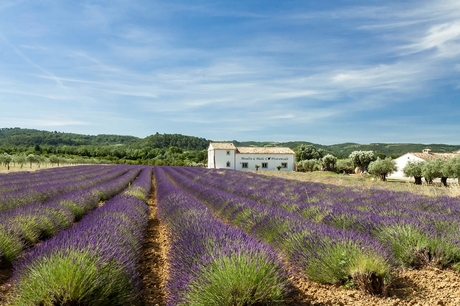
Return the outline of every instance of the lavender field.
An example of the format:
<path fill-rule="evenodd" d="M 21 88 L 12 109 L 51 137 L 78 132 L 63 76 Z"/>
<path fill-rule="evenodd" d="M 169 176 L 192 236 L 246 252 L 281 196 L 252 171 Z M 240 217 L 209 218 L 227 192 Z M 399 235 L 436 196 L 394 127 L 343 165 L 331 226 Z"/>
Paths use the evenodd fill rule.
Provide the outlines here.
<path fill-rule="evenodd" d="M 0 175 L 0 277 L 1 285 L 8 288 L 0 299 L 6 305 L 247 305 L 332 305 L 337 302 L 345 305 L 410 305 L 416 302 L 420 305 L 455 305 L 460 299 L 456 285 L 460 283 L 460 198 L 444 196 L 431 197 L 405 192 L 298 181 L 262 175 L 250 172 L 186 167 L 153 167 L 122 165 L 86 165 Z M 425 271 L 433 268 L 440 277 L 448 275 L 455 280 L 449 294 L 434 296 L 423 294 L 406 279 L 406 271 Z M 342 293 L 342 297 L 321 300 L 318 295 L 323 289 Z M 153 252 L 164 254 L 149 259 L 147 255 Z M 165 230 L 164 236 L 158 238 L 159 226 Z M 164 271 L 161 276 L 152 274 L 154 269 Z M 350 301 L 346 302 L 347 292 L 352 292 Z M 148 244 L 149 236 L 158 237 Z"/>
<path fill-rule="evenodd" d="M 429 266 L 458 272 L 460 259 L 460 199 L 450 197 L 427 197 L 405 192 L 347 187 L 325 184 L 294 181 L 239 171 L 176 167 L 155 167 L 159 218 L 170 225 L 172 238 L 170 276 L 167 283 L 168 305 L 288 305 L 294 303 L 292 291 L 293 279 L 306 278 L 315 282 L 358 289 L 370 296 L 388 296 L 402 269 L 422 269 Z M 274 272 L 270 277 L 259 277 L 253 274 L 261 270 Z M 258 259 L 265 253 L 263 264 L 251 262 Z M 271 279 L 269 283 L 262 283 L 259 279 Z M 263 292 L 277 292 L 275 297 Z M 269 260 L 274 255 L 279 261 Z M 460 296 L 454 298 L 456 302 L 460 301 Z"/>
<path fill-rule="evenodd" d="M 114 165 L 112 166 L 83 166 L 56 168 L 29 173 L 4 174 L 0 176 L 0 271 L 4 279 L 11 276 L 6 282 L 11 287 L 7 296 L 0 300 L 9 305 L 125 305 L 136 304 L 139 298 L 140 284 L 138 265 L 144 232 L 147 225 L 149 207 L 145 202 L 151 191 L 152 167 Z"/>

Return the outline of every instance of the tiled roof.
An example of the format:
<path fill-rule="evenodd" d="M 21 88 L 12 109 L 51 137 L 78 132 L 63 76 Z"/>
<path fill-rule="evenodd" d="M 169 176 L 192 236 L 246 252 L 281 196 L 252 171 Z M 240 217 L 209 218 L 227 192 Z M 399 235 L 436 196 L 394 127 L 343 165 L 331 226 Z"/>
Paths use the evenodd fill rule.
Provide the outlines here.
<path fill-rule="evenodd" d="M 227 143 L 211 142 L 209 147 L 215 150 L 237 150 L 237 153 L 244 154 L 296 154 L 293 150 L 287 147 L 237 147 L 232 143 Z"/>
<path fill-rule="evenodd" d="M 211 142 L 210 145 L 213 149 L 218 150 L 236 150 L 236 148 L 233 143 L 227 143 Z"/>
<path fill-rule="evenodd" d="M 459 157 L 460 155 L 455 153 L 428 153 L 430 154 L 424 153 L 409 153 L 419 158 L 426 160 L 431 160 L 439 158 L 445 160 L 456 157 Z"/>
<path fill-rule="evenodd" d="M 237 147 L 238 153 L 245 154 L 295 154 L 293 150 L 289 148 L 285 147 Z"/>

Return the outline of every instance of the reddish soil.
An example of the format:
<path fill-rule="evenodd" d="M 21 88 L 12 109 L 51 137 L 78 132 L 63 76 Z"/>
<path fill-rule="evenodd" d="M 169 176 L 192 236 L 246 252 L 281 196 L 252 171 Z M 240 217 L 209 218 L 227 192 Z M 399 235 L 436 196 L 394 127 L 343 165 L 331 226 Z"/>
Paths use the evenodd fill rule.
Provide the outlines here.
<path fill-rule="evenodd" d="M 1 265 L 0 263 L 0 305 L 4 305 L 5 302 L 6 304 L 7 293 L 8 293 L 11 286 L 8 282 L 12 275 L 12 269 L 11 265 Z"/>
<path fill-rule="evenodd" d="M 167 278 L 167 261 L 166 263 L 167 252 L 169 248 L 166 229 L 164 225 L 160 223 L 156 216 L 157 207 L 154 194 L 153 194 L 148 202 L 150 209 L 149 221 L 147 231 L 144 240 L 143 252 L 140 264 L 143 285 L 142 290 L 142 300 L 144 305 L 161 306 L 166 305 L 165 286 L 165 282 Z"/>
<path fill-rule="evenodd" d="M 437 305 L 460 305 L 460 273 L 449 270 L 442 270 L 432 267 L 427 267 L 420 270 L 407 270 L 401 271 L 390 287 L 386 296 L 372 296 L 355 289 L 348 289 L 341 287 L 330 285 L 319 284 L 306 279 L 296 278 L 292 278 L 298 290 L 297 294 L 292 305 L 346 305 L 363 306 L 374 305 L 378 306 L 401 305 L 424 305 L 428 306 Z"/>

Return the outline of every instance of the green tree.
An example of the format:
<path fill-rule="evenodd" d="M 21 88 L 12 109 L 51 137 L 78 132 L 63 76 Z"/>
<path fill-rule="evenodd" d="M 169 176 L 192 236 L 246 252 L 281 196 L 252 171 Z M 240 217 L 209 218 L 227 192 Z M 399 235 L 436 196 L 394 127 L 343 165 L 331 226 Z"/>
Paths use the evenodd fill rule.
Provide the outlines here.
<path fill-rule="evenodd" d="M 352 161 L 355 167 L 359 167 L 360 168 L 362 172 L 366 172 L 368 169 L 368 167 L 371 162 L 376 160 L 376 157 L 374 151 L 353 151 L 349 156 L 349 157 Z"/>
<path fill-rule="evenodd" d="M 313 159 L 317 160 L 322 158 L 324 154 L 324 150 L 323 149 L 319 149 L 311 145 L 300 145 L 296 150 L 296 160 L 298 161 L 309 160 Z"/>
<path fill-rule="evenodd" d="M 19 164 L 21 169 L 23 168 L 23 166 L 26 162 L 26 156 L 23 154 L 18 154 L 20 155 L 15 155 L 13 159 L 15 163 Z"/>
<path fill-rule="evenodd" d="M 397 171 L 397 167 L 395 162 L 390 158 L 387 158 L 383 159 L 377 158 L 378 159 L 369 163 L 368 169 L 370 173 L 378 176 L 382 181 L 386 181 L 387 174 L 388 175 L 392 173 L 392 172 Z"/>
<path fill-rule="evenodd" d="M 420 161 L 416 162 L 408 162 L 405 167 L 404 166 L 403 172 L 406 177 L 414 177 L 415 181 L 415 184 L 419 185 L 423 184 L 422 183 L 423 172 L 422 171 L 424 162 L 423 161 Z"/>
<path fill-rule="evenodd" d="M 331 154 L 326 154 L 322 159 L 323 169 L 326 171 L 334 171 L 337 161 L 337 157 Z"/>
<path fill-rule="evenodd" d="M 13 159 L 12 156 L 7 153 L 4 153 L 0 155 L 0 164 L 1 164 L 7 167 L 8 170 L 10 170 L 10 163 L 11 163 Z"/>
<path fill-rule="evenodd" d="M 57 164 L 58 167 L 60 164 L 61 159 L 57 156 L 55 155 L 53 155 L 49 157 L 49 162 L 52 164 Z"/>
<path fill-rule="evenodd" d="M 339 173 L 348 174 L 353 173 L 354 167 L 354 165 L 351 159 L 347 158 L 345 159 L 338 159 L 336 163 L 336 171 Z"/>
<path fill-rule="evenodd" d="M 173 154 L 182 154 L 183 152 L 183 151 L 180 147 L 174 146 L 170 146 L 168 150 Z"/>
<path fill-rule="evenodd" d="M 443 170 L 445 162 L 444 160 L 438 158 L 436 159 L 430 160 L 423 163 L 422 172 L 422 174 L 428 184 L 431 184 L 435 178 L 443 178 L 444 176 Z"/>
<path fill-rule="evenodd" d="M 460 157 L 456 157 L 448 160 L 445 165 L 445 170 L 447 173 L 448 177 L 453 178 L 457 178 L 457 180 L 460 184 Z"/>
<path fill-rule="evenodd" d="M 314 159 L 311 159 L 307 160 L 299 161 L 297 164 L 297 170 L 301 172 L 309 172 L 321 170 L 321 165 L 319 161 Z"/>
<path fill-rule="evenodd" d="M 37 162 L 38 160 L 36 156 L 37 155 L 31 154 L 30 154 L 26 156 L 26 161 L 29 163 L 30 167 L 31 168 L 32 168 L 32 164 Z"/>

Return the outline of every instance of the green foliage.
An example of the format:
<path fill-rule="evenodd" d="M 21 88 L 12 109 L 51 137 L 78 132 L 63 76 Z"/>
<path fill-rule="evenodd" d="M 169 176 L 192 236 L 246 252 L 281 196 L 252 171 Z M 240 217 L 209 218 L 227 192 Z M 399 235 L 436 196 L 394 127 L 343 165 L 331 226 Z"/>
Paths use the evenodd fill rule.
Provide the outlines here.
<path fill-rule="evenodd" d="M 460 178 L 460 157 L 455 157 L 457 158 L 452 158 L 448 160 L 444 163 L 443 170 L 443 174 L 450 178 Z"/>
<path fill-rule="evenodd" d="M 439 178 L 444 177 L 443 170 L 445 162 L 444 160 L 440 159 L 435 159 L 424 162 L 423 165 L 422 170 L 422 174 L 425 179 L 428 183 L 432 183 L 435 178 Z"/>
<path fill-rule="evenodd" d="M 319 149 L 311 145 L 301 145 L 295 150 L 296 156 L 296 161 L 310 160 L 313 159 L 320 159 L 322 158 L 324 154 L 324 150 L 323 149 Z"/>
<path fill-rule="evenodd" d="M 210 141 L 203 138 L 178 134 L 162 134 L 156 133 L 143 139 L 131 136 L 109 135 L 85 135 L 81 134 L 43 131 L 31 129 L 11 128 L 0 128 L 0 154 L 6 153 L 12 156 L 22 154 L 24 158 L 31 154 L 36 156 L 47 157 L 54 155 L 64 159 L 71 159 L 84 158 L 85 162 L 93 161 L 93 163 L 119 163 L 157 165 L 188 165 L 207 164 L 207 148 Z M 305 159 L 320 159 L 326 155 L 331 154 L 341 159 L 348 157 L 353 151 L 373 151 L 377 157 L 390 156 L 394 158 L 409 152 L 420 152 L 428 145 L 424 144 L 392 144 L 376 143 L 366 144 L 346 143 L 331 145 L 324 145 L 303 141 L 286 142 L 282 143 L 266 142 L 240 142 L 233 140 L 232 142 L 237 146 L 248 146 L 265 147 L 282 146 L 301 151 L 300 157 L 297 161 Z M 460 150 L 460 146 L 437 144 L 430 144 L 429 147 L 435 152 L 451 152 Z M 180 149 L 181 153 L 174 152 L 174 158 L 167 154 L 170 147 L 176 147 Z M 24 165 L 27 161 L 19 160 L 20 166 Z M 44 162 L 40 160 L 32 163 L 40 164 Z"/>
<path fill-rule="evenodd" d="M 378 158 L 378 159 L 369 163 L 368 169 L 370 173 L 379 176 L 382 181 L 386 181 L 386 176 L 397 170 L 397 167 L 395 162 L 390 158 L 386 158 L 382 160 L 382 159 Z"/>
<path fill-rule="evenodd" d="M 346 173 L 348 174 L 353 173 L 354 167 L 353 162 L 351 159 L 347 158 L 345 159 L 338 159 L 336 163 L 336 171 L 339 173 Z"/>
<path fill-rule="evenodd" d="M 325 171 L 334 171 L 336 166 L 337 161 L 337 157 L 336 157 L 331 154 L 326 154 L 328 155 L 323 156 L 322 161 L 323 166 Z"/>
<path fill-rule="evenodd" d="M 134 301 L 129 298 L 132 286 L 122 271 L 113 263 L 100 263 L 96 257 L 92 256 L 86 251 L 69 251 L 69 254 L 56 253 L 39 261 L 25 271 L 15 286 L 14 297 L 10 305 L 40 305 L 44 306 L 65 305 L 133 305 Z"/>
<path fill-rule="evenodd" d="M 4 154 L 0 154 L 0 165 L 3 165 L 9 168 L 10 163 L 14 160 L 13 159 L 11 155 L 7 153 L 2 153 Z"/>
<path fill-rule="evenodd" d="M 301 172 L 308 172 L 317 171 L 321 170 L 321 165 L 320 161 L 312 159 L 308 160 L 303 160 L 298 162 L 297 165 L 297 170 Z"/>
<path fill-rule="evenodd" d="M 439 254 L 439 249 L 440 239 L 437 239 L 431 235 L 426 233 L 410 224 L 396 224 L 391 226 L 387 226 L 380 229 L 376 236 L 384 243 L 391 247 L 397 259 L 404 265 L 410 267 L 419 267 L 425 265 L 431 261 L 433 261 L 435 256 L 441 257 L 445 255 Z"/>
<path fill-rule="evenodd" d="M 368 166 L 372 161 L 376 160 L 375 152 L 371 151 L 354 151 L 349 155 L 349 159 L 351 159 L 355 167 L 359 167 L 363 172 L 367 171 Z"/>
<path fill-rule="evenodd" d="M 23 240 L 17 234 L 12 232 L 8 229 L 1 225 L 0 226 L 0 265 L 1 267 L 2 261 L 11 262 L 15 260 L 20 253 L 21 253 L 25 246 Z"/>
<path fill-rule="evenodd" d="M 205 139 L 192 136 L 187 136 L 179 134 L 161 134 L 157 133 L 139 141 L 138 144 L 140 147 L 159 148 L 163 149 L 167 149 L 171 147 L 176 147 L 180 148 L 184 150 L 202 150 L 207 149 L 210 141 Z"/>
<path fill-rule="evenodd" d="M 281 267 L 266 258 L 260 254 L 256 255 L 252 254 L 232 254 L 232 255 L 215 259 L 205 267 L 205 271 L 199 271 L 200 277 L 190 284 L 190 289 L 185 298 L 185 302 L 180 305 L 203 306 L 212 306 L 216 305 L 227 306 L 268 305 L 286 305 L 286 289 L 279 285 L 287 283 L 287 280 L 280 271 Z"/>
<path fill-rule="evenodd" d="M 350 240 L 332 243 L 325 240 L 317 248 L 318 255 L 313 257 L 308 260 L 307 273 L 311 279 L 323 283 L 338 284 L 342 284 L 346 286 L 356 286 L 355 280 L 359 278 L 360 283 L 360 287 L 364 286 L 363 290 L 370 285 L 365 282 L 372 282 L 372 278 L 366 280 L 364 276 L 372 276 L 379 280 L 381 286 L 380 290 L 383 290 L 384 283 L 388 283 L 391 276 L 391 266 L 389 262 L 378 254 L 364 252 L 360 245 Z"/>
<path fill-rule="evenodd" d="M 425 162 L 408 162 L 405 167 L 404 166 L 403 172 L 406 177 L 414 177 L 415 179 L 415 184 L 419 184 L 419 186 L 422 182 L 421 179 L 423 176 L 422 170 L 423 168 L 423 163 Z"/>
<path fill-rule="evenodd" d="M 105 135 L 92 136 L 68 133 L 52 132 L 16 128 L 12 129 L 5 128 L 0 130 L 0 154 L 6 153 L 10 155 L 18 156 L 18 160 L 14 162 L 22 166 L 26 163 L 39 165 L 43 163 L 42 157 L 54 157 L 50 162 L 55 165 L 64 163 L 63 159 L 80 159 L 84 157 L 84 161 L 92 160 L 96 163 L 117 163 L 159 165 L 202 165 L 207 163 L 207 148 L 209 141 L 203 138 L 173 134 L 161 134 L 157 133 L 143 139 L 129 136 Z M 57 156 L 61 161 L 54 160 Z"/>

